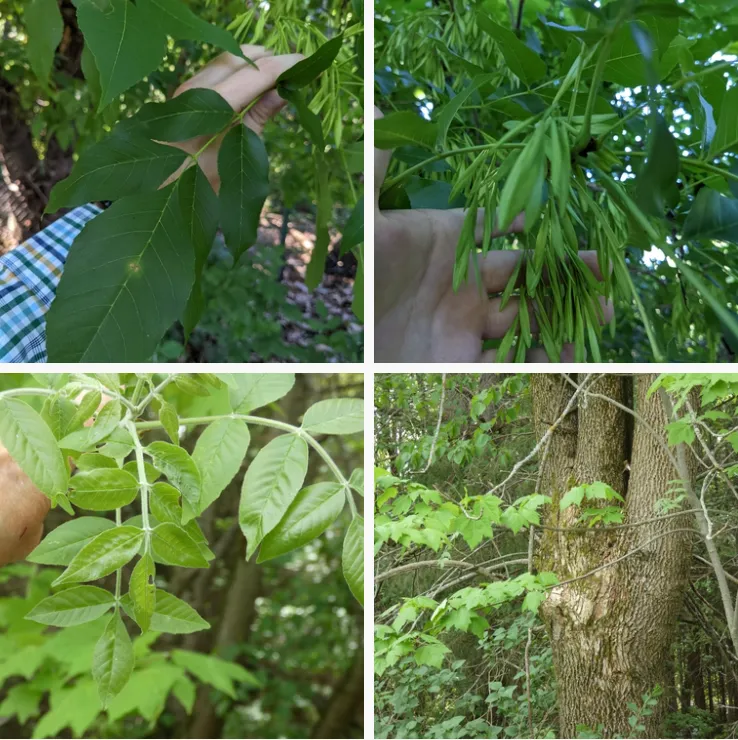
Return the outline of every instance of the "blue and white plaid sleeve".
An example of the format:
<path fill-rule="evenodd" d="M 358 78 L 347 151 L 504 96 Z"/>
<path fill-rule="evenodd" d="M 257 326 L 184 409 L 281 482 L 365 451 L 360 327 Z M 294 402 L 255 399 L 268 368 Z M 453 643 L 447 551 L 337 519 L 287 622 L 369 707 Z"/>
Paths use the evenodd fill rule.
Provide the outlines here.
<path fill-rule="evenodd" d="M 45 315 L 53 301 L 70 247 L 87 222 L 99 214 L 102 209 L 94 205 L 86 205 L 73 210 L 10 252 L 0 257 L 0 362 L 11 363 L 38 363 L 47 361 L 46 346 L 46 324 Z"/>

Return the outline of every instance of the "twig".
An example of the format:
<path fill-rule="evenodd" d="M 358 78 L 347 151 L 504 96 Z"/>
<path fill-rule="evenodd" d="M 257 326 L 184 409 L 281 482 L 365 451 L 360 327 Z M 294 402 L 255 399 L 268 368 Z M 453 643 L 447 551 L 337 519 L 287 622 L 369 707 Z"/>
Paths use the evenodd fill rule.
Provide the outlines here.
<path fill-rule="evenodd" d="M 516 31 L 520 32 L 522 28 L 523 13 L 525 2 L 525 0 L 520 0 L 518 8 L 517 20 L 516 25 Z"/>
<path fill-rule="evenodd" d="M 441 397 L 439 406 L 438 417 L 436 426 L 427 463 L 423 469 L 414 471 L 409 471 L 409 474 L 415 474 L 424 473 L 428 471 L 432 463 L 439 434 L 441 425 L 445 399 L 445 391 L 446 373 L 442 373 L 442 378 Z"/>
<path fill-rule="evenodd" d="M 528 565 L 528 558 L 516 560 L 506 561 L 500 564 L 487 567 L 455 560 L 432 560 L 420 561 L 400 566 L 380 574 L 375 577 L 375 585 L 380 582 L 388 578 L 425 567 L 438 568 L 455 568 L 460 569 L 473 570 L 489 578 L 493 577 L 491 571 L 502 569 L 510 565 L 519 564 Z"/>

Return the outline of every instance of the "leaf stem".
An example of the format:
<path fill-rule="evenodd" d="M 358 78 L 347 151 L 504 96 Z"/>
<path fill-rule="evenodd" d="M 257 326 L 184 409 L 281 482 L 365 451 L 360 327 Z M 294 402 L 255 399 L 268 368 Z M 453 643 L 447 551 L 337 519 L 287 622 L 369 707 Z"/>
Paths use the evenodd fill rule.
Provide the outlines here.
<path fill-rule="evenodd" d="M 143 454 L 143 447 L 139 438 L 138 433 L 137 426 L 132 420 L 128 419 L 125 423 L 125 427 L 130 434 L 134 447 L 137 466 L 138 480 L 141 493 L 141 508 L 143 524 L 143 528 L 145 535 L 145 555 L 150 551 L 151 532 L 148 505 L 149 484 L 147 479 Z"/>
<path fill-rule="evenodd" d="M 25 388 L 17 388 L 0 392 L 0 398 L 18 396 L 51 396 L 56 395 L 57 391 L 49 389 Z"/>
<path fill-rule="evenodd" d="M 612 36 L 608 36 L 604 42 L 598 58 L 590 88 L 584 120 L 578 141 L 575 147 L 575 151 L 580 151 L 588 144 L 591 134 L 591 124 L 597 98 L 607 62 L 609 58 L 610 49 L 612 44 Z"/>
<path fill-rule="evenodd" d="M 122 568 L 116 569 L 116 583 L 115 588 L 116 610 L 121 599 L 122 574 Z M 119 527 L 122 525 L 122 509 L 118 507 L 115 511 L 116 526 Z"/>
<path fill-rule="evenodd" d="M 357 516 L 357 510 L 349 484 L 347 480 L 331 457 L 319 442 L 311 435 L 302 428 L 281 421 L 243 414 L 232 413 L 222 415 L 185 418 L 179 418 L 179 424 L 188 427 L 208 424 L 226 418 L 239 419 L 248 424 L 253 424 L 277 429 L 284 432 L 300 436 L 312 447 L 323 460 L 344 489 L 349 506 L 352 514 L 352 518 Z M 160 421 L 147 421 L 134 423 L 130 422 L 134 432 L 160 428 L 164 427 Z M 136 433 L 136 441 L 140 444 Z"/>

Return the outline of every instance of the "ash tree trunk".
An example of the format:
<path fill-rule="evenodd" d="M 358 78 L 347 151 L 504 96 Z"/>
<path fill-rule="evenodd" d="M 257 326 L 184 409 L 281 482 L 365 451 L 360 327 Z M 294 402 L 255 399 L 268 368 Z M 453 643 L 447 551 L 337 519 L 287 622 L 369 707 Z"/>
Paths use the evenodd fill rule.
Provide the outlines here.
<path fill-rule="evenodd" d="M 578 724 L 601 730 L 604 737 L 631 736 L 629 701 L 642 705 L 642 695 L 657 686 L 670 687 L 670 649 L 676 634 L 676 622 L 688 580 L 691 546 L 690 533 L 679 531 L 690 526 L 689 515 L 606 532 L 577 533 L 545 530 L 537 546 L 537 569 L 555 571 L 561 583 L 615 561 L 634 550 L 634 554 L 583 579 L 554 588 L 540 609 L 551 639 L 559 699 L 560 737 L 576 737 Z M 644 424 L 606 400 L 579 396 L 575 410 L 555 429 L 540 467 L 540 492 L 553 497 L 546 524 L 558 528 L 580 526 L 578 506 L 559 511 L 561 495 L 576 486 L 601 480 L 623 495 L 623 524 L 634 523 L 657 516 L 657 501 L 667 497 L 667 487 L 678 476 L 657 440 Z M 632 409 L 665 440 L 666 417 L 657 394 L 646 395 L 656 376 L 610 376 L 598 380 L 589 390 L 608 397 Z M 537 439 L 557 420 L 574 393 L 574 388 L 557 375 L 532 375 L 530 384 Z M 651 717 L 643 717 L 646 738 L 661 737 L 660 726 L 667 703 L 663 698 Z"/>

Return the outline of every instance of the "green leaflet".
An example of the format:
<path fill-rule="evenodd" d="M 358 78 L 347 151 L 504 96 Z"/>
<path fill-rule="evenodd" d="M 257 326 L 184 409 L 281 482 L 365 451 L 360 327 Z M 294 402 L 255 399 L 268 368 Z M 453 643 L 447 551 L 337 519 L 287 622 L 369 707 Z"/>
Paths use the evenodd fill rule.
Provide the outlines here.
<path fill-rule="evenodd" d="M 186 502 L 196 511 L 201 497 L 202 483 L 200 470 L 187 451 L 180 447 L 161 441 L 157 441 L 150 444 L 144 451 L 150 456 L 155 467 L 160 470 L 181 493 Z M 190 520 L 194 515 L 184 514 L 183 519 L 183 524 Z"/>
<path fill-rule="evenodd" d="M 300 490 L 307 471 L 308 457 L 308 450 L 306 441 L 295 434 L 285 434 L 274 439 L 261 449 L 249 467 L 244 477 L 239 510 L 239 522 L 242 530 L 247 539 L 246 558 L 250 558 L 266 535 L 275 528 Z"/>
<path fill-rule="evenodd" d="M 256 242 L 261 211 L 269 191 L 269 165 L 267 153 L 262 139 L 246 125 L 236 125 L 223 139 L 218 156 L 218 170 L 221 180 L 219 196 L 220 224 L 224 234 L 226 243 L 237 262 L 243 253 Z"/>
<path fill-rule="evenodd" d="M 441 148 L 445 146 L 448 129 L 462 105 L 471 95 L 483 85 L 495 79 L 498 75 L 496 74 L 485 74 L 475 76 L 465 88 L 454 96 L 450 101 L 443 106 L 437 119 L 438 129 L 436 145 Z"/>
<path fill-rule="evenodd" d="M 363 431 L 364 411 L 363 399 L 327 399 L 316 403 L 307 410 L 303 418 L 302 427 L 312 434 L 336 434 L 340 435 L 357 433 Z"/>
<path fill-rule="evenodd" d="M 116 611 L 99 640 L 94 650 L 92 673 L 97 684 L 101 702 L 104 709 L 112 698 L 118 694 L 128 681 L 133 670 L 135 662 L 133 648 L 128 632 L 119 613 Z"/>
<path fill-rule="evenodd" d="M 344 577 L 354 597 L 363 605 L 364 601 L 364 559 L 363 555 L 364 533 L 364 519 L 360 516 L 356 516 L 351 523 L 344 539 L 342 555 L 342 566 Z"/>
<path fill-rule="evenodd" d="M 300 122 L 311 140 L 317 175 L 316 230 L 315 243 L 306 275 L 306 284 L 310 290 L 320 284 L 323 276 L 330 238 L 328 229 L 333 203 L 331 198 L 328 174 L 328 168 L 324 153 L 326 146 L 320 119 L 309 108 L 303 92 L 286 86 L 279 86 L 278 91 L 281 96 L 293 104 Z"/>
<path fill-rule="evenodd" d="M 199 166 L 192 166 L 179 179 L 180 206 L 186 230 L 194 250 L 194 265 L 195 281 L 187 303 L 182 321 L 186 337 L 188 337 L 199 321 L 205 306 L 205 300 L 202 292 L 201 277 L 215 238 L 218 226 L 218 200 L 206 176 Z"/>
<path fill-rule="evenodd" d="M 135 620 L 143 633 L 148 632 L 155 609 L 157 594 L 155 583 L 155 567 L 153 559 L 150 554 L 146 553 L 140 559 L 131 573 L 129 584 L 129 593 L 132 603 Z"/>
<path fill-rule="evenodd" d="M 511 71 L 527 85 L 531 85 L 543 77 L 546 73 L 546 64 L 534 51 L 525 44 L 510 30 L 496 23 L 485 13 L 479 12 L 476 17 L 481 29 L 495 40 Z"/>
<path fill-rule="evenodd" d="M 344 254 L 356 246 L 362 243 L 364 239 L 364 199 L 362 196 L 356 203 L 348 220 L 343 229 L 341 244 L 341 254 Z"/>
<path fill-rule="evenodd" d="M 179 419 L 175 407 L 165 401 L 161 401 L 159 411 L 159 419 L 173 444 L 177 445 L 179 442 Z"/>
<path fill-rule="evenodd" d="M 346 502 L 344 487 L 337 483 L 319 483 L 303 489 L 299 492 L 276 527 L 266 535 L 261 545 L 257 562 L 269 560 L 301 547 L 319 536 L 338 518 Z"/>
<path fill-rule="evenodd" d="M 158 560 L 164 564 L 195 568 L 208 568 L 208 561 L 203 555 L 194 539 L 178 525 L 170 522 L 166 522 L 156 526 L 152 532 L 152 546 L 154 554 Z"/>
<path fill-rule="evenodd" d="M 135 4 L 127 0 L 110 0 L 110 8 L 102 13 L 90 4 L 80 4 L 77 10 L 77 18 L 86 42 L 92 53 L 100 73 L 101 96 L 97 111 L 102 110 L 118 96 L 157 68 L 166 51 L 166 36 L 149 12 L 149 4 L 144 0 Z"/>
<path fill-rule="evenodd" d="M 680 156 L 677 144 L 662 116 L 657 114 L 651 136 L 648 159 L 637 180 L 638 202 L 643 210 L 653 216 L 663 218 L 666 209 L 675 207 L 679 203 L 680 195 L 677 183 L 680 167 Z"/>
<path fill-rule="evenodd" d="M 153 516 L 160 522 L 170 522 L 178 524 L 182 521 L 182 508 L 179 503 L 180 497 L 180 492 L 170 484 L 159 482 L 151 486 L 150 493 L 149 503 Z"/>
<path fill-rule="evenodd" d="M 79 473 L 71 478 L 69 486 L 74 492 L 69 498 L 74 505 L 80 508 L 96 511 L 105 511 L 120 508 L 133 502 L 137 496 L 139 486 L 137 478 L 127 471 L 115 468 L 101 468 Z"/>
<path fill-rule="evenodd" d="M 62 591 L 46 598 L 41 601 L 26 615 L 26 619 L 49 625 L 60 627 L 66 627 L 93 621 L 107 612 L 115 603 L 115 598 L 113 594 L 101 588 L 93 586 L 76 586 Z"/>
<path fill-rule="evenodd" d="M 253 63 L 249 58 L 244 56 L 240 46 L 234 37 L 226 30 L 205 21 L 197 15 L 180 0 L 141 0 L 141 4 L 146 5 L 153 20 L 159 23 L 162 29 L 175 40 L 189 40 L 206 42 L 247 60 L 253 67 Z"/>
<path fill-rule="evenodd" d="M 210 685 L 234 699 L 236 695 L 233 680 L 256 688 L 261 687 L 260 681 L 237 663 L 224 660 L 213 655 L 209 655 L 183 650 L 174 650 L 171 655 L 174 663 L 184 668 L 202 682 Z"/>
<path fill-rule="evenodd" d="M 307 86 L 332 65 L 340 50 L 343 43 L 343 36 L 341 34 L 326 42 L 314 53 L 309 57 L 299 62 L 281 74 L 277 81 L 277 87 L 286 88 L 293 90 Z"/>
<path fill-rule="evenodd" d="M 144 462 L 145 478 L 149 483 L 153 483 L 161 476 L 161 472 L 148 462 Z M 123 465 L 123 470 L 126 471 L 135 477 L 138 482 L 138 465 L 136 460 L 132 460 Z M 114 461 L 113 461 L 108 458 L 112 464 L 107 467 L 117 467 Z M 102 456 L 99 456 L 103 459 L 107 459 Z"/>
<path fill-rule="evenodd" d="M 104 531 L 114 528 L 114 522 L 100 517 L 86 517 L 82 516 L 64 523 L 52 530 L 32 552 L 27 559 L 31 562 L 47 565 L 68 565 L 79 551 Z"/>
<path fill-rule="evenodd" d="M 363 468 L 357 468 L 352 471 L 349 482 L 350 487 L 360 495 L 364 497 L 364 472 Z"/>
<path fill-rule="evenodd" d="M 238 472 L 246 454 L 250 440 L 250 434 L 247 426 L 241 419 L 226 419 L 216 421 L 209 425 L 198 438 L 192 457 L 198 467 L 202 472 L 202 492 L 197 513 L 201 513 L 216 500 Z"/>
<path fill-rule="evenodd" d="M 147 103 L 130 119 L 126 121 L 126 125 L 135 126 L 150 138 L 159 141 L 175 142 L 184 141 L 202 135 L 209 135 L 218 133 L 226 128 L 234 118 L 234 111 L 226 100 L 214 90 L 206 88 L 192 88 L 162 103 Z"/>
<path fill-rule="evenodd" d="M 50 361 L 65 362 L 98 361 L 145 361 L 150 358 L 163 334 L 180 315 L 188 299 L 194 276 L 194 257 L 184 229 L 177 201 L 177 183 L 155 193 L 132 196 L 116 202 L 106 211 L 88 223 L 74 243 L 47 319 L 47 345 Z"/>
<path fill-rule="evenodd" d="M 732 87 L 726 94 L 721 106 L 721 110 L 716 132 L 715 133 L 710 150 L 710 157 L 716 157 L 726 153 L 733 153 L 738 145 L 738 87 Z"/>
<path fill-rule="evenodd" d="M 136 555 L 144 538 L 144 532 L 136 527 L 122 526 L 104 531 L 92 540 L 83 546 L 73 558 L 65 571 L 53 582 L 52 586 L 57 586 L 67 583 L 76 583 L 95 580 L 113 572 L 127 563 Z"/>
<path fill-rule="evenodd" d="M 235 412 L 242 414 L 248 414 L 252 411 L 274 402 L 285 396 L 293 388 L 295 381 L 295 373 L 250 373 L 233 375 L 234 385 L 230 389 L 230 398 L 231 406 Z"/>
<path fill-rule="evenodd" d="M 52 432 L 38 413 L 27 404 L 17 399 L 0 397 L 0 442 L 5 446 L 9 453 L 38 489 L 54 500 L 55 496 L 66 493 L 69 476 L 61 451 Z"/>
<path fill-rule="evenodd" d="M 46 210 L 51 214 L 63 207 L 82 205 L 97 200 L 114 200 L 147 192 L 155 193 L 166 179 L 182 165 L 188 156 L 183 150 L 152 141 L 127 125 L 120 125 L 107 138 L 83 151 L 69 176 L 54 187 Z"/>
<path fill-rule="evenodd" d="M 685 239 L 705 239 L 724 240 L 738 244 L 738 199 L 726 197 L 716 191 L 709 188 L 703 188 L 696 197 L 685 223 L 683 235 Z"/>
<path fill-rule="evenodd" d="M 62 38 L 64 25 L 59 6 L 56 0 L 30 0 L 25 9 L 24 18 L 28 35 L 27 48 L 28 60 L 33 71 L 42 85 L 47 85 L 53 66 L 56 49 Z"/>
<path fill-rule="evenodd" d="M 77 406 L 70 400 L 60 396 L 46 397 L 40 413 L 41 417 L 48 426 L 57 440 L 63 437 L 71 426 L 77 412 Z"/>
<path fill-rule="evenodd" d="M 79 450 L 89 450 L 105 439 L 115 431 L 121 418 L 121 403 L 115 400 L 106 403 L 99 412 L 92 426 L 72 432 L 61 439 L 58 444 L 62 449 Z"/>
<path fill-rule="evenodd" d="M 90 391 L 85 394 L 81 400 L 69 424 L 70 429 L 75 429 L 81 426 L 93 416 L 97 411 L 102 401 L 102 393 L 99 391 Z"/>
<path fill-rule="evenodd" d="M 151 631 L 175 634 L 187 634 L 210 628 L 210 624 L 201 617 L 190 605 L 171 594 L 157 589 L 155 609 L 151 619 L 150 627 Z M 121 599 L 121 605 L 128 615 L 133 616 L 133 609 L 130 596 L 126 595 Z"/>
<path fill-rule="evenodd" d="M 397 111 L 374 121 L 375 147 L 379 149 L 392 149 L 396 147 L 411 144 L 429 149 L 433 149 L 439 136 L 439 124 L 429 122 L 412 111 Z"/>

